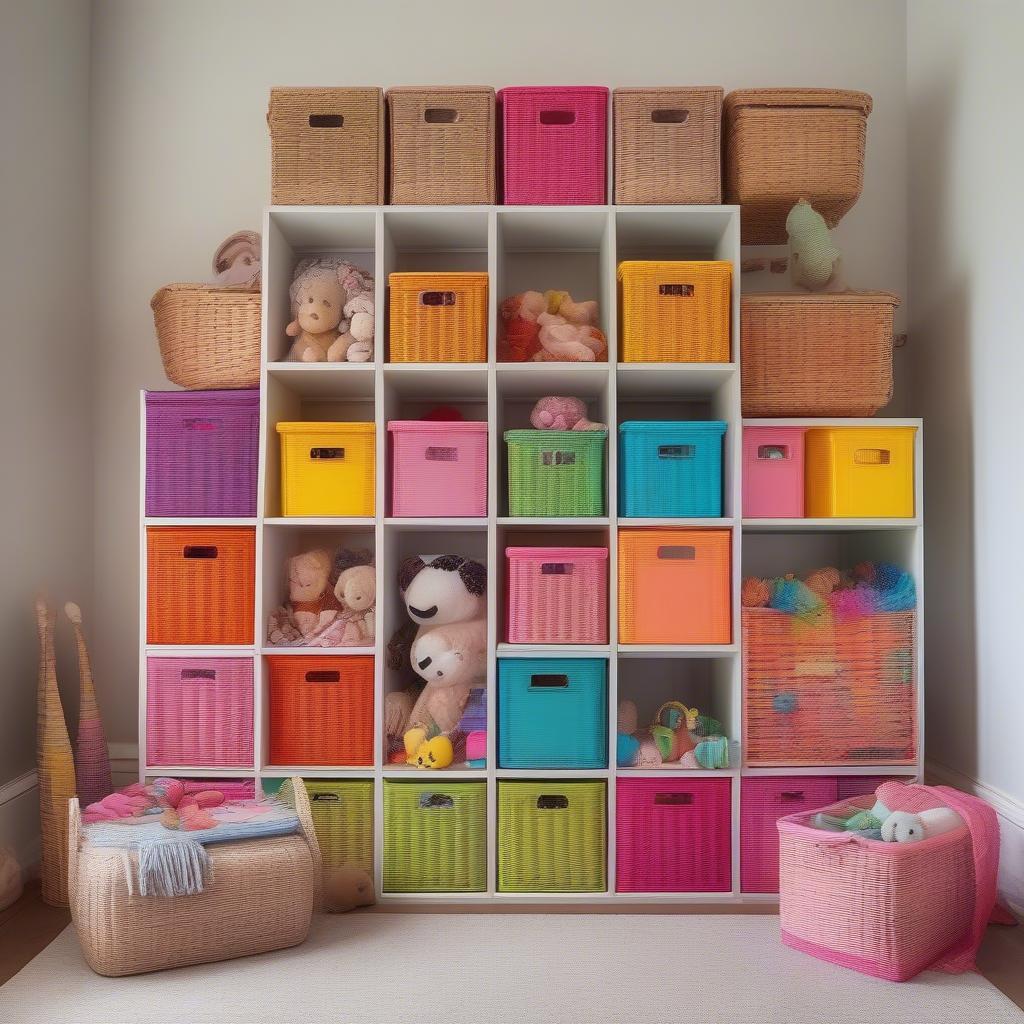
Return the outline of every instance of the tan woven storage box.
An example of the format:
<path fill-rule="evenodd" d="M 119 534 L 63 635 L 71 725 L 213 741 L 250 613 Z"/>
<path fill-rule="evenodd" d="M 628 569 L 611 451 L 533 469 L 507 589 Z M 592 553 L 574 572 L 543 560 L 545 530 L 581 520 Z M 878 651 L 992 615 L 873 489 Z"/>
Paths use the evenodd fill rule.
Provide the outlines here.
<path fill-rule="evenodd" d="M 724 97 L 725 201 L 742 206 L 741 227 L 743 244 L 781 244 L 787 241 L 785 217 L 798 199 L 806 199 L 833 228 L 858 200 L 862 190 L 867 121 L 873 103 L 867 93 L 838 90 L 798 89 L 737 90 Z"/>
<path fill-rule="evenodd" d="M 362 88 L 272 88 L 267 118 L 272 144 L 272 200 L 273 204 L 375 205 L 384 203 L 384 124 L 383 91 L 376 87 Z"/>
<path fill-rule="evenodd" d="M 690 88 L 637 88 L 615 89 L 613 95 L 614 146 L 614 200 L 616 204 L 717 204 L 721 202 L 720 132 L 723 91 L 720 87 L 694 87 Z"/>
<path fill-rule="evenodd" d="M 744 416 L 871 416 L 889 403 L 893 392 L 892 361 L 894 313 L 900 299 L 882 291 L 844 294 L 754 293 L 741 296 L 741 357 L 742 411 Z"/>
<path fill-rule="evenodd" d="M 424 205 L 464 204 L 492 204 L 496 201 L 495 178 L 495 94 L 493 88 L 476 86 L 452 86 L 448 87 L 403 87 L 387 90 L 389 157 L 389 200 L 391 204 Z"/>

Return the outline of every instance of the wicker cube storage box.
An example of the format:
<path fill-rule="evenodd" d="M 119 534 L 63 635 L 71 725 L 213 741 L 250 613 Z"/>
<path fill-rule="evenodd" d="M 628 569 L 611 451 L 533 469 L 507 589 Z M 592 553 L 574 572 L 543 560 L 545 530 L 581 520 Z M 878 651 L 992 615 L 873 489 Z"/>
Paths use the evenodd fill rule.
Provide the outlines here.
<path fill-rule="evenodd" d="M 389 361 L 394 363 L 487 363 L 488 276 L 486 272 L 449 273 L 431 272 L 397 272 L 389 275 Z"/>
<path fill-rule="evenodd" d="M 371 422 L 300 422 L 279 422 L 276 427 L 281 444 L 281 515 L 285 517 L 300 516 L 330 516 L 373 517 L 375 507 L 375 425 Z"/>
<path fill-rule="evenodd" d="M 804 427 L 743 427 L 743 452 L 742 501 L 744 518 L 800 518 L 804 516 Z"/>
<path fill-rule="evenodd" d="M 374 785 L 373 780 L 305 779 L 304 783 L 309 799 L 313 826 L 319 845 L 324 869 L 348 865 L 364 870 L 372 877 L 374 873 L 373 817 Z"/>
<path fill-rule="evenodd" d="M 387 427 L 391 441 L 391 515 L 398 517 L 483 517 L 487 515 L 487 438 L 488 426 L 487 422 L 389 421 Z"/>
<path fill-rule="evenodd" d="M 567 431 L 516 429 L 504 432 L 508 458 L 508 495 L 509 515 L 519 517 L 570 517 L 601 516 L 605 515 L 605 470 L 607 430 Z"/>

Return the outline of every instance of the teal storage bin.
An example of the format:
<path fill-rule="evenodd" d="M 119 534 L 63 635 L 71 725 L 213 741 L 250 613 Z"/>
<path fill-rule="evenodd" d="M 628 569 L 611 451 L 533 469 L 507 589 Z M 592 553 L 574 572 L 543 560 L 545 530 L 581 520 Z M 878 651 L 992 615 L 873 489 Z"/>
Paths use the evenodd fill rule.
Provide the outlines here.
<path fill-rule="evenodd" d="M 719 421 L 631 421 L 620 424 L 619 473 L 620 516 L 628 518 L 681 517 L 719 518 L 722 514 L 722 452 L 726 423 Z"/>
<path fill-rule="evenodd" d="M 518 769 L 604 768 L 608 763 L 607 661 L 600 659 L 550 658 L 522 659 L 500 659 L 498 668 L 498 763 L 500 767 Z"/>

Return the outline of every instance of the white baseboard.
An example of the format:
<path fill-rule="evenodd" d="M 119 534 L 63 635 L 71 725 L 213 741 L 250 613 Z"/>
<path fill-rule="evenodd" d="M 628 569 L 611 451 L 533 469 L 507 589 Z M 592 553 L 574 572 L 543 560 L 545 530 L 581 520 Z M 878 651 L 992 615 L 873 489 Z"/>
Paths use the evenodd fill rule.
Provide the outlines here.
<path fill-rule="evenodd" d="M 7 783 L 0 786 L 0 843 L 11 845 L 26 877 L 40 860 L 39 802 L 36 771 L 30 771 Z"/>

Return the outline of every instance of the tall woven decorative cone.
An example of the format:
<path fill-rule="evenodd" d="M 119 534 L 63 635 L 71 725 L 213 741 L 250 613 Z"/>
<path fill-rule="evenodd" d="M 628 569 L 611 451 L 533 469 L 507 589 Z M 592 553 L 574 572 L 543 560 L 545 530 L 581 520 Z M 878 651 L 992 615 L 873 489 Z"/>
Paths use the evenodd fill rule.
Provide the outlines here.
<path fill-rule="evenodd" d="M 72 752 L 57 683 L 54 643 L 54 613 L 41 598 L 36 603 L 40 658 L 37 698 L 37 767 L 42 845 L 42 864 L 41 868 L 42 896 L 46 903 L 56 906 L 68 906 L 68 852 L 68 801 L 77 794 Z"/>
<path fill-rule="evenodd" d="M 75 631 L 79 662 L 80 687 L 79 720 L 75 746 L 74 762 L 79 803 L 83 809 L 110 794 L 113 789 L 108 749 L 96 696 L 89 654 L 82 626 L 82 615 L 80 607 L 69 601 L 65 606 L 65 612 Z"/>

